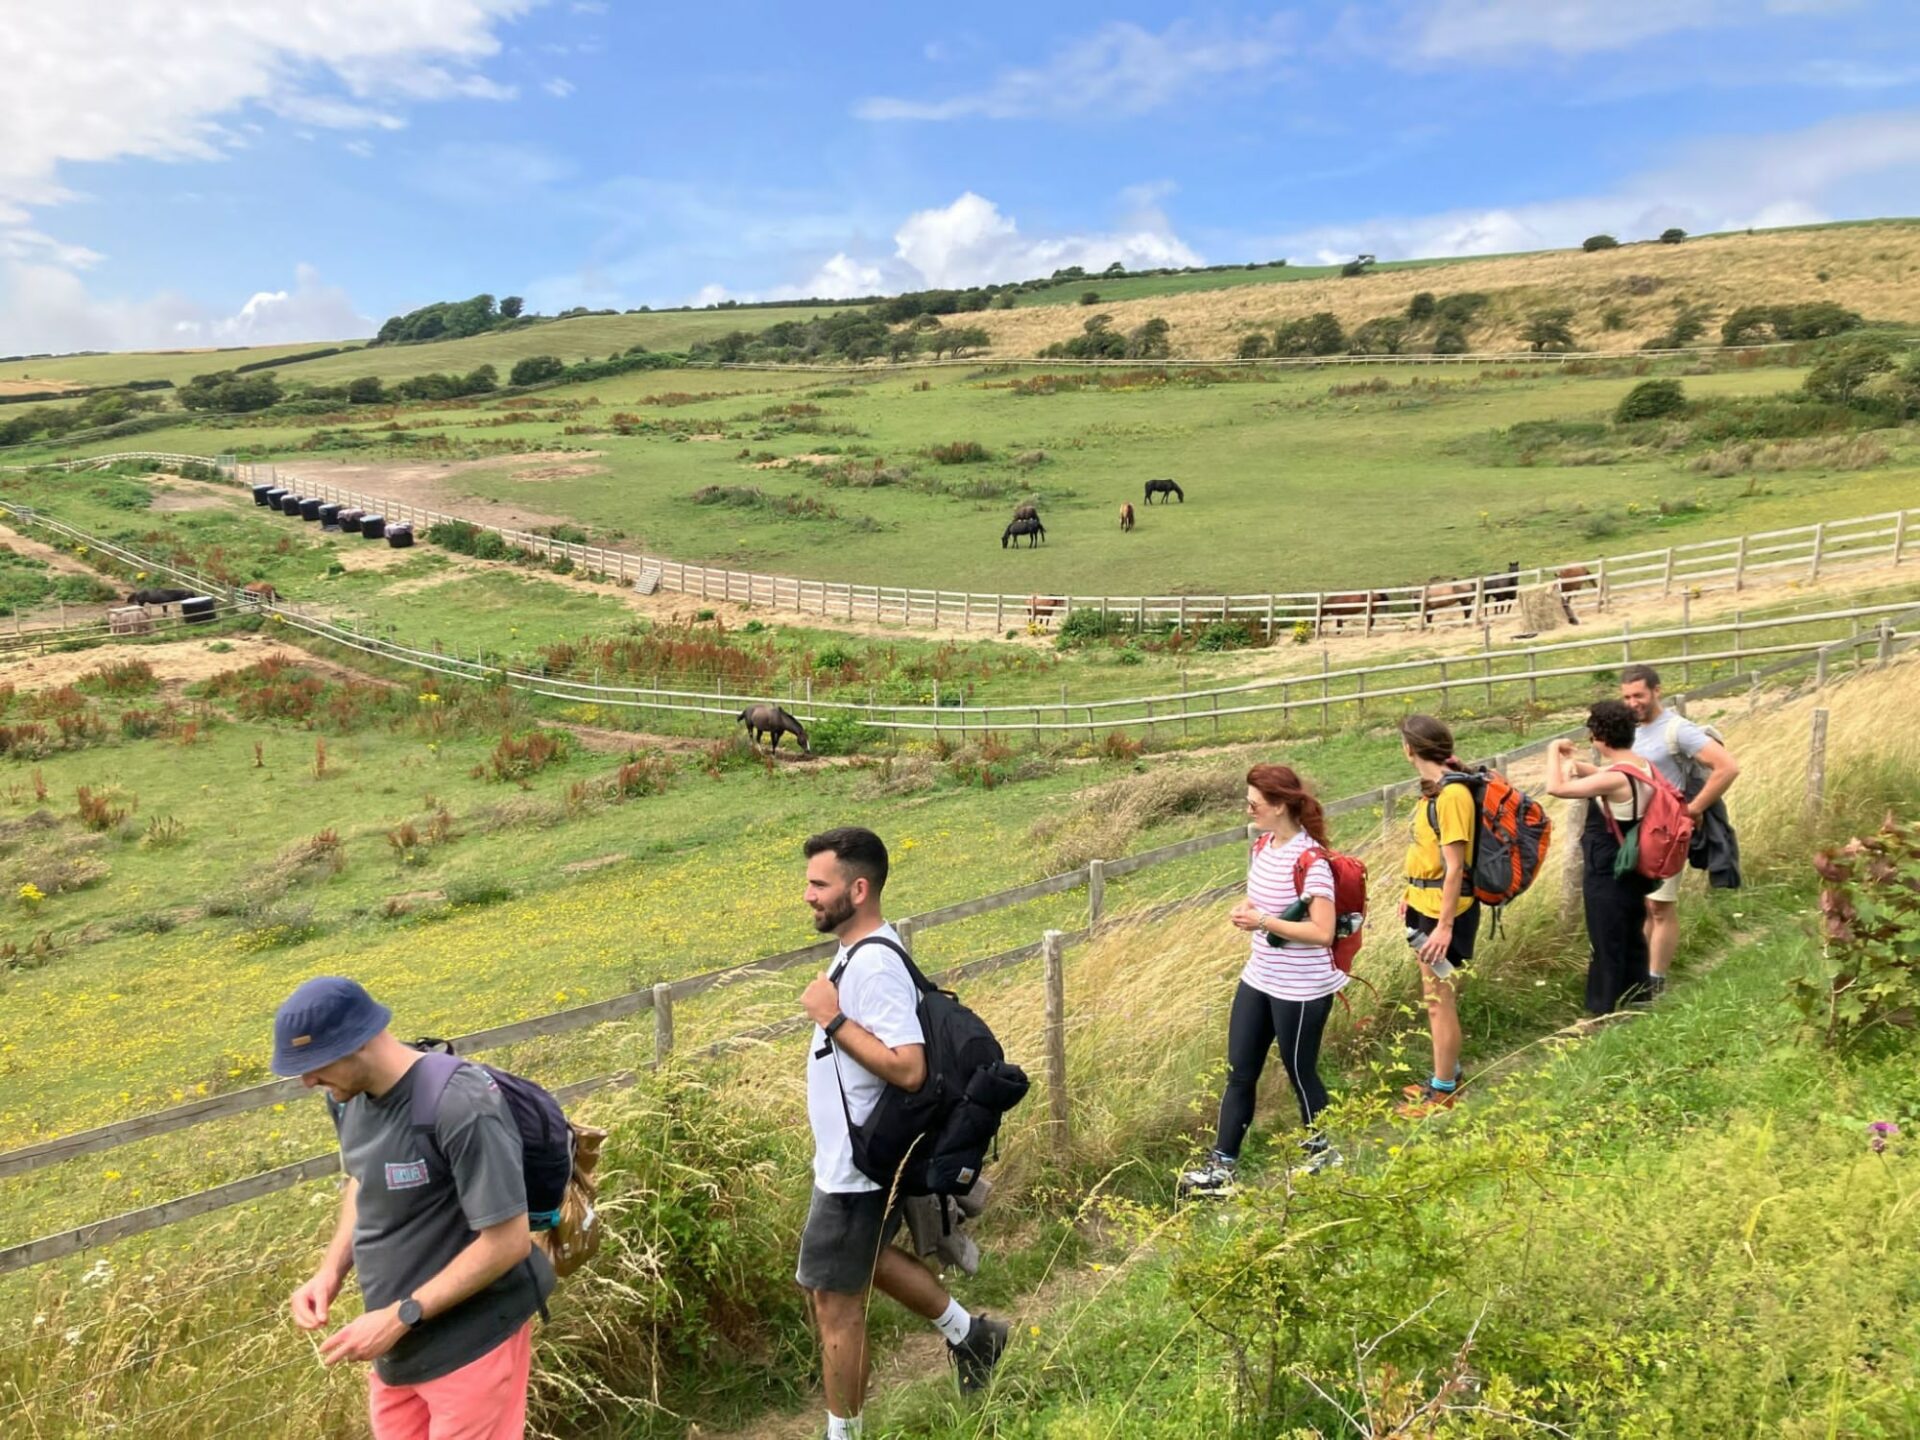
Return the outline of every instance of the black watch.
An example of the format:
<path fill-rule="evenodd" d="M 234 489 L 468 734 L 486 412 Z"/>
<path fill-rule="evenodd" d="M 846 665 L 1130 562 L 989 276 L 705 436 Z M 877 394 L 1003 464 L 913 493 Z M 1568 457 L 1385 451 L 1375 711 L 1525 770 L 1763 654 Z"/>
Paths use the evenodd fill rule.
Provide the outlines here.
<path fill-rule="evenodd" d="M 842 1012 L 836 1014 L 834 1018 L 823 1027 L 823 1033 L 829 1039 L 833 1038 L 838 1030 L 847 1022 L 848 1017 Z"/>
<path fill-rule="evenodd" d="M 397 1316 L 401 1323 L 410 1328 L 417 1326 L 423 1318 L 422 1309 L 418 1301 L 409 1295 L 398 1303 Z"/>

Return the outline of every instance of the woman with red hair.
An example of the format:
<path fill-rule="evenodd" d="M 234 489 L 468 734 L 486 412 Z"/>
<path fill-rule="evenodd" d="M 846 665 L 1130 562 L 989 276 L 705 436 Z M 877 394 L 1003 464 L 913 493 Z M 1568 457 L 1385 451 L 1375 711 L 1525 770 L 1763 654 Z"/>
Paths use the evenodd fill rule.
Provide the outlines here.
<path fill-rule="evenodd" d="M 1269 764 L 1252 767 L 1247 776 L 1247 815 L 1258 835 L 1250 859 L 1246 898 L 1231 912 L 1231 922 L 1250 937 L 1250 952 L 1232 1002 L 1228 1031 L 1229 1074 L 1221 1102 L 1216 1142 L 1205 1164 L 1181 1176 L 1182 1194 L 1223 1195 L 1232 1191 L 1241 1146 L 1253 1118 L 1256 1088 L 1271 1050 L 1277 1046 L 1308 1130 L 1298 1171 L 1313 1172 L 1342 1162 L 1316 1123 L 1329 1098 L 1318 1072 L 1318 1054 L 1334 996 L 1349 979 L 1334 963 L 1331 947 L 1336 929 L 1334 876 L 1324 853 L 1327 841 L 1323 809 L 1292 768 Z"/>

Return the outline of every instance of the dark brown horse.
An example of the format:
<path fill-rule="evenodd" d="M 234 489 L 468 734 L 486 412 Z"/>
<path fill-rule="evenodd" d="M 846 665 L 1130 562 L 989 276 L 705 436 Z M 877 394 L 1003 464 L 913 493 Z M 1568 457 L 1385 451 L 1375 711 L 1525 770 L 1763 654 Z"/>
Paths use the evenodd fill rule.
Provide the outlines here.
<path fill-rule="evenodd" d="M 1044 527 L 1037 517 L 1026 519 L 1015 519 L 1006 527 L 1002 537 L 1003 549 L 1024 536 L 1029 539 L 1029 549 L 1044 541 L 1046 534 Z"/>
<path fill-rule="evenodd" d="M 1585 565 L 1571 564 L 1560 568 L 1555 574 L 1554 589 L 1560 600 L 1565 618 L 1571 626 L 1579 624 L 1569 596 L 1586 589 L 1597 588 L 1598 583 L 1590 570 Z"/>
<path fill-rule="evenodd" d="M 1322 619 L 1331 619 L 1337 634 L 1349 619 L 1363 620 L 1370 630 L 1373 621 L 1384 615 L 1389 600 L 1385 592 L 1351 592 L 1324 596 L 1322 607 Z"/>
<path fill-rule="evenodd" d="M 772 751 L 777 754 L 779 741 L 783 734 L 790 734 L 796 737 L 804 753 L 811 755 L 809 740 L 805 728 L 779 704 L 760 703 L 745 707 L 736 718 L 745 726 L 752 742 L 758 744 L 762 735 L 770 737 Z"/>
<path fill-rule="evenodd" d="M 1013 521 L 1032 520 L 1039 520 L 1037 502 L 1028 501 L 1021 504 L 1014 511 L 1012 517 Z"/>
<path fill-rule="evenodd" d="M 1066 609 L 1066 601 L 1064 597 L 1050 597 L 1037 595 L 1030 596 L 1027 607 L 1027 615 L 1030 622 L 1049 626 L 1054 618 Z"/>
<path fill-rule="evenodd" d="M 167 606 L 175 604 L 194 596 L 195 592 L 187 589 L 169 588 L 148 588 L 131 591 L 126 598 L 126 604 L 131 605 L 158 605 L 165 612 Z"/>
<path fill-rule="evenodd" d="M 1160 495 L 1164 499 L 1169 496 L 1184 503 L 1184 493 L 1180 486 L 1171 478 L 1149 479 L 1144 486 L 1144 503 L 1151 505 L 1155 495 Z"/>
<path fill-rule="evenodd" d="M 1120 511 L 1120 528 L 1122 532 L 1131 532 L 1135 526 L 1135 511 L 1131 502 L 1123 502 Z"/>

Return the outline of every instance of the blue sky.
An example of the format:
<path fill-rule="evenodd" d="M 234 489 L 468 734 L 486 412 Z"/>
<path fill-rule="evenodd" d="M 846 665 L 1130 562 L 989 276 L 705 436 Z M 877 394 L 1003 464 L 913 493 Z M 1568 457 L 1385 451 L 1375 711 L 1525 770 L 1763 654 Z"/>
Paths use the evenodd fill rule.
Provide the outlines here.
<path fill-rule="evenodd" d="M 1626 237 L 1920 210 L 1920 7 L 1907 0 L 1411 0 L 1279 6 L 1016 5 L 990 0 L 962 7 L 625 3 L 607 0 L 10 0 L 0 50 L 0 352 L 341 338 L 422 302 L 491 290 L 544 310 L 863 292 L 1029 277 L 1069 263 L 1135 265 L 1476 253 L 1572 244 L 1602 228 Z"/>

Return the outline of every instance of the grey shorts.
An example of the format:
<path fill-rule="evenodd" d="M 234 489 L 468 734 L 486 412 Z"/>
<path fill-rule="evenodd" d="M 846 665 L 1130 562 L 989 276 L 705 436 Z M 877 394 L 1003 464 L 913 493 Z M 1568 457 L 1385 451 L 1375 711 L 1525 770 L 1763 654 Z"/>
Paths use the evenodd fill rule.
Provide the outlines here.
<path fill-rule="evenodd" d="M 1685 873 L 1683 869 L 1662 881 L 1659 886 L 1648 895 L 1647 899 L 1676 905 L 1680 896 L 1681 877 Z"/>
<path fill-rule="evenodd" d="M 881 1248 L 892 1241 L 902 1225 L 903 1213 L 898 1196 L 889 1210 L 886 1192 L 878 1190 L 833 1194 L 814 1188 L 800 1246 L 796 1280 L 803 1289 L 853 1295 L 864 1294 L 870 1287 Z"/>

